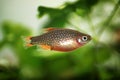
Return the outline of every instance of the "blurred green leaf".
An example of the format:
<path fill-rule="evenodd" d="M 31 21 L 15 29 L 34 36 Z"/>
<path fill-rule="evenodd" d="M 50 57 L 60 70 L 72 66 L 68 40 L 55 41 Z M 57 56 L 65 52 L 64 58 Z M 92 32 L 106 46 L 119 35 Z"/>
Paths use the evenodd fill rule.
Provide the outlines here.
<path fill-rule="evenodd" d="M 22 25 L 21 24 L 17 24 L 10 22 L 4 22 L 2 27 L 2 31 L 4 35 L 3 34 L 3 39 L 5 40 L 2 40 L 7 42 L 5 43 L 9 43 L 13 45 L 15 44 L 15 46 L 20 39 L 22 42 L 22 36 L 26 36 L 31 33 L 31 32 Z"/>
<path fill-rule="evenodd" d="M 60 9 L 61 8 L 51 8 L 40 6 L 39 5 L 38 12 L 39 12 L 38 16 L 41 17 L 46 14 L 48 14 L 50 17 L 50 21 L 45 25 L 43 26 L 46 27 L 51 27 L 49 26 L 56 27 L 64 27 L 67 22 L 69 18 L 69 16 L 71 13 L 75 13 L 81 16 L 86 16 L 89 12 L 90 14 L 90 11 L 93 5 L 94 5 L 99 1 L 97 0 L 91 0 L 93 1 L 85 0 L 78 0 L 77 2 L 73 3 L 67 3 L 63 4 L 65 5 L 65 7 Z"/>

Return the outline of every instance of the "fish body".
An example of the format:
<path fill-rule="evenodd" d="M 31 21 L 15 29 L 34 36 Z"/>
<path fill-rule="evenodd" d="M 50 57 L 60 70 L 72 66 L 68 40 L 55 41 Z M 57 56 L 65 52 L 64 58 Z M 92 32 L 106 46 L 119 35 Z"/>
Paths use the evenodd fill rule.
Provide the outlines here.
<path fill-rule="evenodd" d="M 61 51 L 65 52 L 74 50 L 82 46 L 91 40 L 91 36 L 87 34 L 82 33 L 75 30 L 69 29 L 58 29 L 50 28 L 47 30 L 49 31 L 39 36 L 31 37 L 29 37 L 30 42 L 29 44 L 30 46 L 35 45 L 40 45 L 42 48 L 52 50 Z"/>

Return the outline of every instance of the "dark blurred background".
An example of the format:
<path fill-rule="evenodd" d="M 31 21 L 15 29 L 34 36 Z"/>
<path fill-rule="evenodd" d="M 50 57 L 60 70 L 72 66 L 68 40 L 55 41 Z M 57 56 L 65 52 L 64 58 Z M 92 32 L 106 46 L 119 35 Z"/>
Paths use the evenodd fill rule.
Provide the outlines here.
<path fill-rule="evenodd" d="M 120 0 L 36 0 L 38 1 L 29 0 L 23 1 L 25 0 L 0 0 L 0 80 L 120 80 L 120 7 L 119 9 L 120 4 Z M 84 46 L 76 50 L 69 52 L 61 52 L 45 50 L 41 49 L 36 46 L 30 47 L 25 47 L 25 37 L 29 36 L 33 36 L 42 34 L 43 30 L 48 27 L 63 28 L 68 28 L 77 30 L 88 34 L 92 36 L 92 40 Z"/>

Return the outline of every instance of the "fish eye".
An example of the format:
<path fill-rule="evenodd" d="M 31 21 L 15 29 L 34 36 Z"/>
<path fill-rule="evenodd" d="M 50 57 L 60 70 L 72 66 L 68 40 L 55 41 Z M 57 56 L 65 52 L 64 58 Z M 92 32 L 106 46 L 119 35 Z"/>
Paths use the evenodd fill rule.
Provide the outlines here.
<path fill-rule="evenodd" d="M 88 37 L 86 36 L 82 36 L 82 41 L 87 41 Z"/>

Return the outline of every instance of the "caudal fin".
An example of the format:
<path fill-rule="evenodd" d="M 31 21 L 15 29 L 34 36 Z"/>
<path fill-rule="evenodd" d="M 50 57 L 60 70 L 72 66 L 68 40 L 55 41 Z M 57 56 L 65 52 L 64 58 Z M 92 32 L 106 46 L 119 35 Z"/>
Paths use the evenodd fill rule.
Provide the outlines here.
<path fill-rule="evenodd" d="M 25 38 L 26 44 L 25 46 L 30 47 L 34 45 L 32 44 L 31 43 L 31 37 L 27 37 Z"/>

